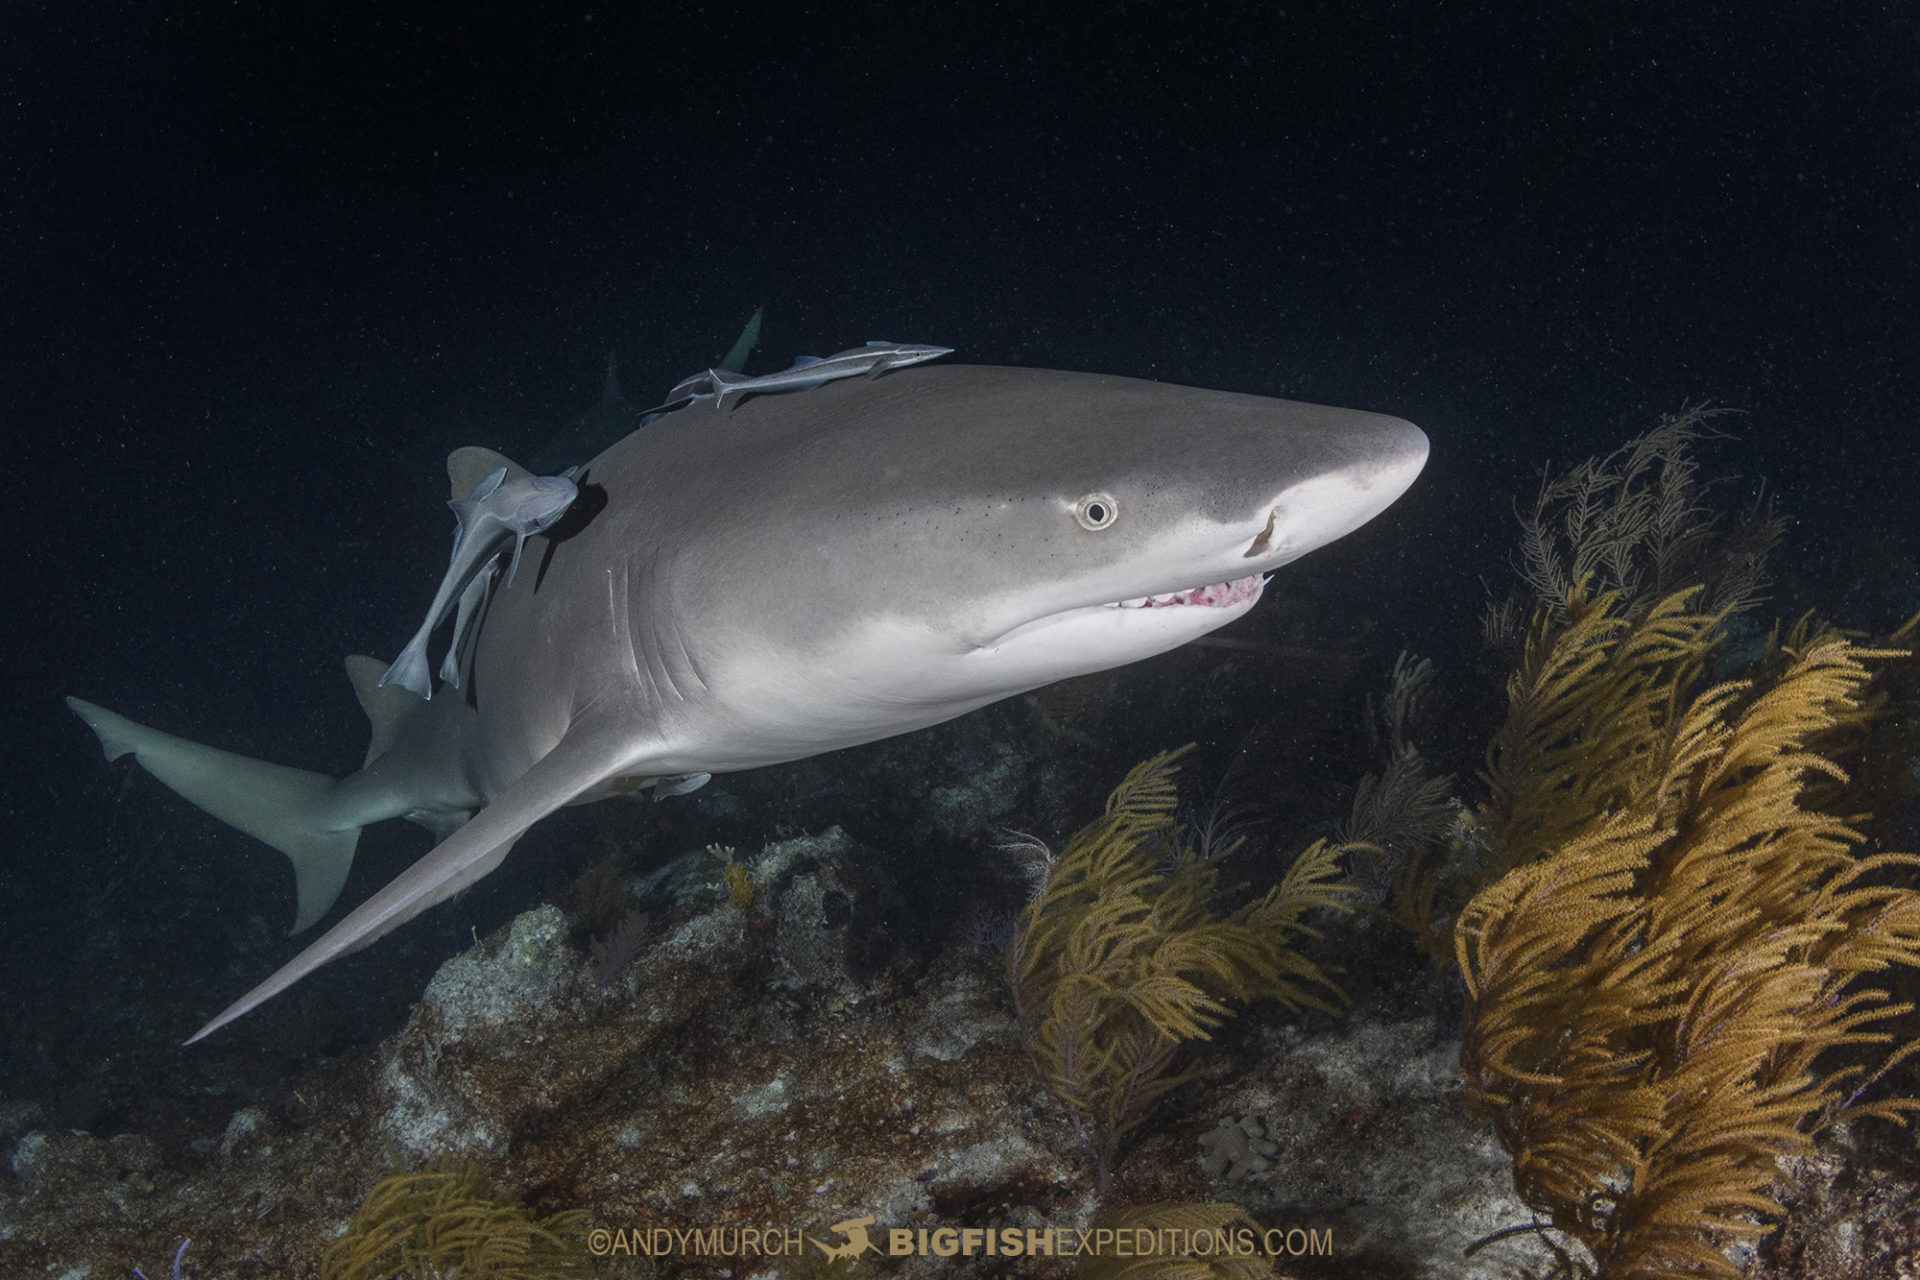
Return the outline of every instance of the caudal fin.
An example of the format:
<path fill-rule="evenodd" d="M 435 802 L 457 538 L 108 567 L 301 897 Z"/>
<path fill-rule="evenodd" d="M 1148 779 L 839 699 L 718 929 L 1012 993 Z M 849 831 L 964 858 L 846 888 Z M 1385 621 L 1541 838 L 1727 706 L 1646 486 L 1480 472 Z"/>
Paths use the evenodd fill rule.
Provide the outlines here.
<path fill-rule="evenodd" d="M 197 1031 L 186 1043 L 192 1044 L 269 999 L 332 960 L 369 944 L 434 905 L 469 887 L 499 865 L 519 837 L 537 821 L 611 780 L 630 774 L 645 748 L 616 710 L 577 719 L 559 743 L 473 817 L 395 879 L 332 926 L 285 965 Z"/>
<path fill-rule="evenodd" d="M 334 903 L 350 870 L 361 828 L 331 828 L 323 816 L 336 782 L 327 775 L 266 763 L 188 741 L 142 725 L 89 702 L 69 696 L 66 704 L 98 735 L 108 761 L 132 752 L 141 766 L 175 792 L 217 818 L 285 853 L 294 866 L 297 892 L 297 917 L 291 932 L 298 933 L 316 923 Z"/>

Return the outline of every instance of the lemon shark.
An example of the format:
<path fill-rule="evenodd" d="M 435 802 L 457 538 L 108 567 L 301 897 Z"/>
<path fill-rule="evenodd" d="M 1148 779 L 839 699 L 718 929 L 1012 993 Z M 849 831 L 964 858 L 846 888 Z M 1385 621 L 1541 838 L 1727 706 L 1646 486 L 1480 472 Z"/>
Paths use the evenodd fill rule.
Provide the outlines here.
<path fill-rule="evenodd" d="M 1427 459 L 1428 439 L 1411 423 L 1378 414 L 1107 376 L 1015 368 L 933 365 L 743 401 L 718 423 L 711 412 L 675 411 L 603 451 L 574 476 L 581 494 L 562 520 L 529 541 L 530 572 L 494 590 L 468 628 L 461 695 L 426 700 L 378 682 L 384 663 L 357 656 L 347 666 L 374 732 L 363 768 L 341 780 L 192 744 L 73 698 L 69 704 L 97 733 L 109 759 L 127 753 L 187 800 L 286 853 L 295 865 L 299 929 L 315 922 L 337 896 L 363 825 L 402 816 L 433 830 L 440 843 L 194 1034 L 198 1041 L 337 957 L 362 948 L 497 868 L 524 831 L 560 807 L 650 788 L 657 794 L 689 790 L 712 774 L 786 762 L 931 726 L 1018 692 L 1167 652 L 1252 610 L 1269 573 L 1376 517 L 1412 483 Z M 471 458 L 453 476 L 456 497 L 473 488 Z"/>

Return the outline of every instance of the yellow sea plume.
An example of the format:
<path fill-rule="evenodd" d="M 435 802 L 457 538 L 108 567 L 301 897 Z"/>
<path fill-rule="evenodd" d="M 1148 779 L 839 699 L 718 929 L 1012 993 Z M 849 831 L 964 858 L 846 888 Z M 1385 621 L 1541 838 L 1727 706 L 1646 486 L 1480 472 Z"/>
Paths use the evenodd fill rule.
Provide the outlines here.
<path fill-rule="evenodd" d="M 1919 858 L 1866 852 L 1852 826 L 1809 802 L 1809 780 L 1846 780 L 1840 765 L 1815 749 L 1857 716 L 1875 665 L 1897 654 L 1858 647 L 1828 631 L 1804 640 L 1766 680 L 1699 687 L 1719 620 L 1690 611 L 1686 592 L 1625 617 L 1610 596 L 1573 592 L 1564 620 L 1541 612 L 1510 690 L 1510 717 L 1489 758 L 1494 794 L 1479 823 L 1500 876 L 1474 895 L 1455 924 L 1455 948 L 1468 991 L 1462 1059 L 1470 1106 L 1490 1116 L 1514 1162 L 1517 1191 L 1551 1228 L 1580 1242 L 1596 1276 L 1735 1276 L 1723 1249 L 1766 1228 L 1778 1155 L 1808 1148 L 1812 1131 L 1840 1117 L 1920 1109 L 1914 1099 L 1861 1100 L 1865 1087 L 1917 1046 L 1897 1045 L 1892 1023 L 1912 1010 L 1887 994 L 1888 969 L 1920 966 L 1920 894 L 1908 887 Z"/>
<path fill-rule="evenodd" d="M 1118 1145 L 1161 1097 L 1188 1077 L 1169 1073 L 1177 1050 L 1187 1041 L 1204 1038 L 1233 1013 L 1232 1002 L 1271 997 L 1289 1005 L 1327 1009 L 1340 992 L 1291 945 L 1313 932 L 1301 918 L 1316 907 L 1341 907 L 1349 888 L 1340 882 L 1340 847 L 1318 842 L 1301 854 L 1278 887 L 1225 917 L 1212 910 L 1218 877 L 1213 861 L 1175 831 L 1175 769 L 1183 750 L 1159 754 L 1137 766 L 1111 795 L 1104 815 L 1077 833 L 1057 858 L 1046 861 L 1043 884 L 1022 914 L 1006 957 L 1016 1010 L 1034 1064 L 1049 1091 L 1066 1108 L 1095 1161 L 1096 1186 L 1107 1192 Z"/>
<path fill-rule="evenodd" d="M 442 1162 L 422 1171 L 390 1173 L 375 1184 L 345 1233 L 326 1250 L 321 1263 L 321 1280 L 437 1280 L 441 1277 L 487 1277 L 491 1280 L 542 1280 L 584 1274 L 589 1259 L 583 1244 L 586 1214 L 577 1210 L 538 1220 L 517 1203 L 498 1201 L 490 1197 L 484 1175 L 476 1166 Z"/>

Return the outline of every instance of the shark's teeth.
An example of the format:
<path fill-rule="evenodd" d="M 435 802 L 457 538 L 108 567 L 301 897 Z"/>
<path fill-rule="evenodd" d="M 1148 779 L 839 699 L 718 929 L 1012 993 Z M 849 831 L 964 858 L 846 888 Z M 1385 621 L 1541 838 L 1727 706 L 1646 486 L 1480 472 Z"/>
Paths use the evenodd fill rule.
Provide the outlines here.
<path fill-rule="evenodd" d="M 1268 575 L 1254 575 L 1247 577 L 1178 592 L 1138 597 L 1111 603 L 1106 607 L 1127 609 L 1164 607 L 1178 605 L 1214 607 L 1226 607 L 1257 599 L 1268 579 Z"/>

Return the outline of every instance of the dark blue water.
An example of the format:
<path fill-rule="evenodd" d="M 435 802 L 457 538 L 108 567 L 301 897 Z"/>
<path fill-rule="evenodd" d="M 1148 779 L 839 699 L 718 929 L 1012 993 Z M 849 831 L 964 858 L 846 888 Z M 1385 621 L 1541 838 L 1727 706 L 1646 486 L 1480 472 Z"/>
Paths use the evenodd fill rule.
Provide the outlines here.
<path fill-rule="evenodd" d="M 756 370 L 882 337 L 958 347 L 959 359 L 1114 372 L 1400 413 L 1427 428 L 1434 460 L 1416 490 L 1364 532 L 1288 572 L 1304 636 L 1363 660 L 1309 721 L 1340 720 L 1404 645 L 1435 656 L 1459 691 L 1463 730 L 1447 750 L 1469 770 L 1496 689 L 1476 645 L 1484 588 L 1507 574 L 1514 500 L 1531 496 L 1539 467 L 1604 453 L 1660 415 L 1700 401 L 1738 407 L 1737 438 L 1712 445 L 1730 508 L 1765 485 L 1793 523 L 1778 566 L 1777 607 L 1883 630 L 1917 607 L 1915 363 L 1920 360 L 1920 30 L 1911 6 L 1117 5 L 1106 21 L 1070 23 L 1053 6 L 981 6 L 964 18 L 856 4 L 775 16 L 667 5 L 475 19 L 461 6 L 13 5 L 0 17 L 0 434 L 9 447 L 11 538 L 0 939 L 11 1087 L 106 1130 L 148 1109 L 160 1081 L 244 1090 L 246 1077 L 381 1034 L 436 962 L 578 869 L 563 842 L 262 1016 L 259 1039 L 174 1056 L 167 1048 L 283 957 L 292 898 L 280 858 L 192 811 L 143 777 L 103 763 L 58 699 L 73 694 L 255 757 L 344 772 L 358 764 L 365 729 L 338 662 L 349 651 L 389 654 L 407 637 L 446 559 L 442 457 L 475 442 L 526 457 L 596 399 L 609 350 L 637 404 L 717 357 L 756 304 L 766 329 Z M 1290 711 L 1294 690 L 1257 674 L 1245 724 L 1199 724 L 1172 671 L 1086 782 L 1197 732 L 1222 743 Z M 1279 742 L 1307 828 L 1343 805 L 1330 726 Z M 837 819 L 820 794 L 832 767 L 748 785 L 765 810 L 731 835 Z M 369 833 L 345 901 L 357 901 L 425 847 L 417 832 Z"/>

